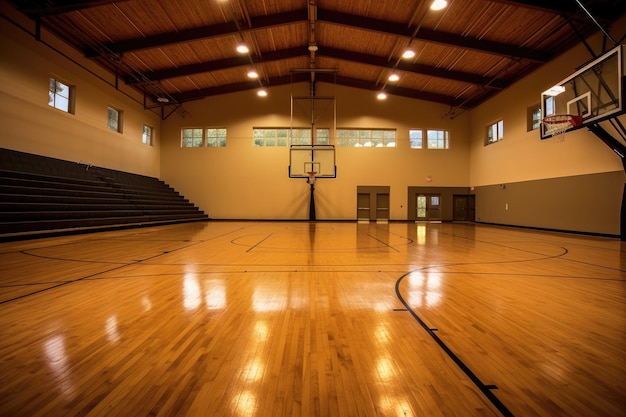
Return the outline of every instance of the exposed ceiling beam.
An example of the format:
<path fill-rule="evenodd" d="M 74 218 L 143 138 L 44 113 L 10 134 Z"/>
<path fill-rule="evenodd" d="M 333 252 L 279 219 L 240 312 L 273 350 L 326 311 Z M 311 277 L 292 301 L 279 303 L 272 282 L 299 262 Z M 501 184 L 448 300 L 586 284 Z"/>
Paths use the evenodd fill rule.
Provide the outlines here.
<path fill-rule="evenodd" d="M 102 49 L 108 53 L 113 53 L 118 54 L 143 49 L 155 48 L 177 43 L 187 42 L 212 37 L 229 35 L 238 33 L 237 23 L 233 22 L 201 27 L 174 32 L 170 32 L 144 37 L 124 40 L 112 43 L 104 44 Z M 307 9 L 299 9 L 297 10 L 265 16 L 259 16 L 250 18 L 251 26 L 241 24 L 242 31 L 247 31 L 282 25 L 297 23 L 305 23 L 307 18 Z M 92 49 L 85 52 L 86 57 L 92 58 L 102 54 Z"/>
<path fill-rule="evenodd" d="M 202 99 L 208 96 L 251 90 L 255 88 L 251 82 L 246 83 L 237 83 L 173 94 L 171 96 L 175 102 L 183 102 Z M 431 93 L 410 89 L 394 87 L 390 92 L 391 94 L 410 98 L 436 102 L 456 107 L 461 105 L 462 101 L 456 98 L 438 94 Z M 352 78 L 340 76 L 333 74 L 319 73 L 316 75 L 317 81 L 376 91 L 376 87 L 370 82 Z M 309 82 L 309 74 L 305 72 L 292 74 L 288 76 L 277 77 L 269 79 L 269 85 L 274 86 L 289 84 L 295 82 Z"/>
<path fill-rule="evenodd" d="M 506 88 L 511 83 L 501 80 L 496 80 L 471 73 L 449 70 L 428 65 L 407 62 L 403 62 L 397 65 L 398 70 L 424 75 L 464 82 L 472 84 L 483 85 L 489 84 L 492 88 L 499 89 Z M 394 64 L 385 57 L 361 54 L 345 50 L 324 47 L 320 47 L 317 53 L 320 56 L 325 56 L 337 59 L 351 61 L 369 65 L 392 69 Z"/>
<path fill-rule="evenodd" d="M 238 32 L 237 25 L 233 22 L 184 30 L 177 32 L 170 32 L 151 36 L 120 41 L 103 45 L 102 51 L 89 50 L 85 51 L 85 55 L 90 58 L 107 53 L 119 54 L 136 50 L 160 47 L 166 45 L 191 41 L 211 37 L 233 34 Z M 507 44 L 462 36 L 456 34 L 421 28 L 417 33 L 416 39 L 476 50 L 482 52 L 543 63 L 548 61 L 552 56 L 548 53 L 528 48 L 522 48 Z M 414 29 L 403 24 L 322 9 L 317 9 L 317 21 L 353 27 L 364 30 L 376 31 L 409 38 L 413 35 Z M 299 23 L 307 23 L 307 8 L 266 16 L 251 17 L 251 26 L 242 26 L 245 32 L 279 25 Z"/>
<path fill-rule="evenodd" d="M 246 55 L 229 58 L 172 68 L 166 68 L 150 72 L 142 73 L 142 78 L 130 77 L 125 80 L 128 84 L 132 84 L 147 81 L 145 82 L 155 81 L 207 72 L 222 70 L 242 66 L 250 66 L 250 60 Z M 298 47 L 271 52 L 267 52 L 260 56 L 255 54 L 251 55 L 252 61 L 256 64 L 299 57 L 304 57 L 306 49 Z"/>
<path fill-rule="evenodd" d="M 560 0 L 491 0 L 498 3 L 509 4 L 516 7 L 525 7 L 543 11 L 560 15 L 566 18 L 570 18 L 575 16 L 584 20 L 589 20 L 578 5 L 573 1 L 568 2 Z M 595 4 L 587 6 L 597 20 L 612 21 L 617 13 L 621 15 L 626 8 L 625 3 L 621 0 L 610 0 L 606 1 L 600 1 Z M 621 4 L 621 11 L 619 10 Z"/>
<path fill-rule="evenodd" d="M 42 17 L 65 13 L 73 11 L 105 5 L 113 3 L 119 3 L 129 0 L 97 0 L 89 1 L 73 0 L 39 1 L 18 0 L 20 1 L 12 1 L 21 12 L 32 17 L 37 16 Z"/>
<path fill-rule="evenodd" d="M 202 99 L 210 96 L 229 93 L 258 89 L 258 83 L 251 81 L 247 82 L 237 83 L 206 88 L 173 94 L 170 96 L 177 102 L 183 102 Z M 270 78 L 269 83 L 270 86 L 276 86 L 288 84 L 295 82 L 303 82 L 308 81 L 309 74 L 305 73 L 299 73 L 285 76 Z"/>
<path fill-rule="evenodd" d="M 158 81 L 170 78 L 192 75 L 198 73 L 209 72 L 250 65 L 250 62 L 247 57 L 233 57 L 230 58 L 188 65 L 174 68 L 169 68 L 143 73 L 141 77 L 126 77 L 125 82 L 129 84 Z M 510 85 L 509 81 L 484 77 L 476 74 L 459 71 L 448 70 L 428 65 L 406 62 L 402 62 L 396 68 L 401 71 L 430 76 L 479 85 L 487 85 L 493 89 L 503 89 Z M 322 56 L 385 68 L 392 69 L 392 64 L 386 57 L 361 54 L 345 50 L 325 47 L 322 46 L 317 52 L 317 56 Z M 303 48 L 298 47 L 265 53 L 261 56 L 253 55 L 252 60 L 256 64 L 308 56 Z"/>
<path fill-rule="evenodd" d="M 457 107 L 461 104 L 461 100 L 453 97 L 439 94 L 426 92 L 413 89 L 394 87 L 392 89 L 386 90 L 391 94 L 416 99 L 435 102 L 452 106 Z M 318 81 L 330 83 L 336 83 L 340 85 L 373 91 L 377 91 L 376 87 L 373 83 L 362 80 L 336 75 L 322 74 L 318 74 Z"/>
<path fill-rule="evenodd" d="M 424 41 L 444 44 L 461 48 L 472 49 L 481 52 L 544 63 L 552 57 L 549 53 L 528 48 L 522 48 L 512 45 L 463 36 L 442 31 L 420 28 L 414 38 Z M 318 20 L 339 25 L 355 27 L 359 29 L 386 33 L 411 38 L 415 29 L 404 24 L 338 12 L 318 8 Z"/>

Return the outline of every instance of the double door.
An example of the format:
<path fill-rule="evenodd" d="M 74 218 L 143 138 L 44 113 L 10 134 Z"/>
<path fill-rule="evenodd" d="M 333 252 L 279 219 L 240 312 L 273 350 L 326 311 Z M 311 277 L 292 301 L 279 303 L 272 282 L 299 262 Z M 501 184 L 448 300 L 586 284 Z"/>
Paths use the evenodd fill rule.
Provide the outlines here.
<path fill-rule="evenodd" d="M 357 220 L 360 222 L 368 222 L 372 221 L 381 222 L 385 222 L 389 220 L 390 202 L 390 187 L 386 186 L 357 186 Z"/>
<path fill-rule="evenodd" d="M 440 194 L 416 194 L 416 221 L 439 221 L 442 219 L 441 210 L 441 198 Z"/>

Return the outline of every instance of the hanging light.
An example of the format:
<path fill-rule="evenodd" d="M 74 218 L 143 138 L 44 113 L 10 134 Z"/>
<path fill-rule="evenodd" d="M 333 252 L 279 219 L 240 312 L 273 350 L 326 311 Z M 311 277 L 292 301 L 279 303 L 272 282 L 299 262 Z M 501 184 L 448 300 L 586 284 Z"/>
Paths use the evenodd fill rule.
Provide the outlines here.
<path fill-rule="evenodd" d="M 389 75 L 388 80 L 392 82 L 394 82 L 398 81 L 400 77 L 399 76 L 397 73 L 393 73 Z"/>
<path fill-rule="evenodd" d="M 430 7 L 430 9 L 436 11 L 444 9 L 447 5 L 447 1 L 445 0 L 434 0 Z"/>
<path fill-rule="evenodd" d="M 414 57 L 415 57 L 416 53 L 412 49 L 408 49 L 403 53 L 402 58 L 406 59 L 410 59 Z"/>
<path fill-rule="evenodd" d="M 245 43 L 241 43 L 237 45 L 236 49 L 238 53 L 244 54 L 249 52 L 249 49 Z"/>

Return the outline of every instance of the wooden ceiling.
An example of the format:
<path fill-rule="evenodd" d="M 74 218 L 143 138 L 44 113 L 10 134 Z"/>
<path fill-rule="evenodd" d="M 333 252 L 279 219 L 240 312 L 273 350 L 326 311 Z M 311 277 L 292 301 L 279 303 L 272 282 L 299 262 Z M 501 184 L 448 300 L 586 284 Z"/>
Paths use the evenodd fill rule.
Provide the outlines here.
<path fill-rule="evenodd" d="M 622 0 L 561 1 L 557 0 L 448 0 L 448 7 L 439 11 L 430 10 L 431 0 L 144 0 L 109 1 L 44 0 L 11 0 L 13 6 L 81 51 L 85 56 L 118 75 L 120 80 L 131 85 L 156 104 L 158 97 L 172 105 L 224 93 L 264 87 L 271 91 L 272 86 L 297 82 L 328 82 L 447 104 L 453 108 L 470 109 L 552 59 L 594 32 L 608 33 L 607 49 L 613 46 L 612 40 L 623 41 L 624 28 L 614 28 L 610 25 L 626 13 L 626 2 Z M 250 47 L 249 54 L 238 54 L 235 49 L 241 41 Z M 402 59 L 401 55 L 408 46 L 416 52 L 415 58 Z M 393 71 L 401 77 L 395 83 L 387 80 Z M 252 80 L 246 75 L 253 68 L 260 77 Z"/>

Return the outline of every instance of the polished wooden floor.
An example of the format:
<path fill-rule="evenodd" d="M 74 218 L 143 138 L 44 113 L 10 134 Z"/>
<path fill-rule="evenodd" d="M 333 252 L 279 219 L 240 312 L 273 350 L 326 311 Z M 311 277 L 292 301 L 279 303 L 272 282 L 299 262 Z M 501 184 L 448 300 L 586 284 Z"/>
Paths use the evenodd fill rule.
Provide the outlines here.
<path fill-rule="evenodd" d="M 613 239 L 466 224 L 370 224 L 317 222 L 209 222 L 0 243 L 0 416 L 123 416 L 127 417 L 160 416 L 547 416 L 626 416 L 626 243 Z"/>

